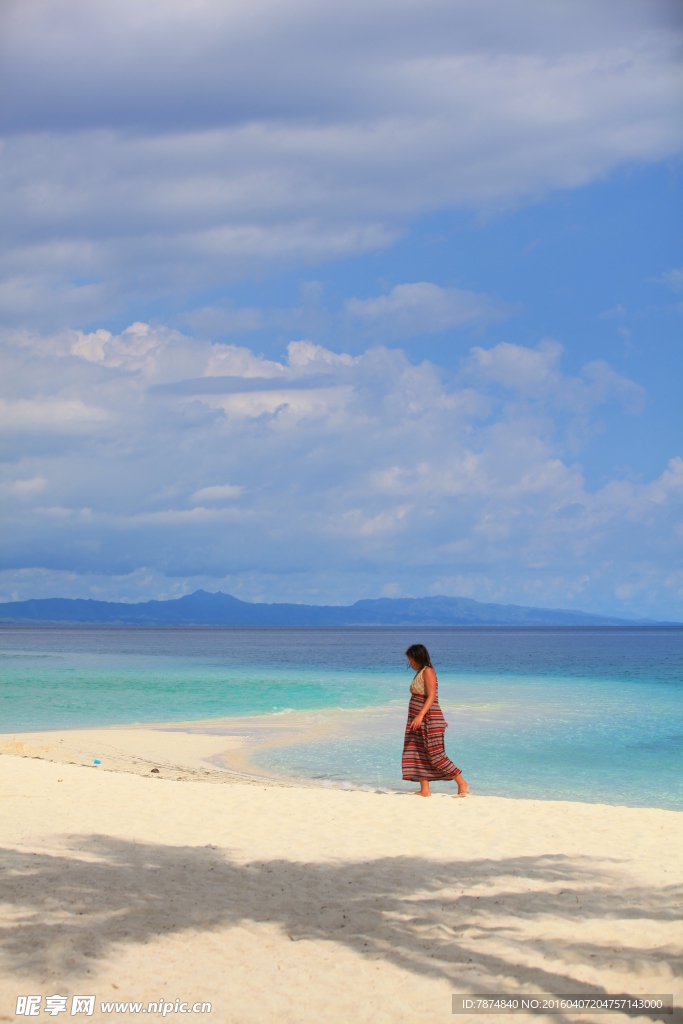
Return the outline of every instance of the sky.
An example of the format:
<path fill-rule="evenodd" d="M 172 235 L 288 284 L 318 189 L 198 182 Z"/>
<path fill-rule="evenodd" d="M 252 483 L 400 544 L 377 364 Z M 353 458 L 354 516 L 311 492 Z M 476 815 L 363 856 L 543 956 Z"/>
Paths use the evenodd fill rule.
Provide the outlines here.
<path fill-rule="evenodd" d="M 437 595 L 683 621 L 683 8 L 670 0 L 336 0 L 232 0 L 4 0 L 0 22 L 0 601 L 57 596 L 133 601 L 176 597 L 202 587 L 251 600 L 346 604 L 362 598 Z"/>

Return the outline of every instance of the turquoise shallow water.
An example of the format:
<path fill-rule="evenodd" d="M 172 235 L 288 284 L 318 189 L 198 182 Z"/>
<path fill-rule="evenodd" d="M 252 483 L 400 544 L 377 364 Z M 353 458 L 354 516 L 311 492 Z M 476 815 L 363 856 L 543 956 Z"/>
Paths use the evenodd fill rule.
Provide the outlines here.
<path fill-rule="evenodd" d="M 438 672 L 441 703 L 450 725 L 446 735 L 447 751 L 478 792 L 545 798 L 579 799 L 683 809 L 683 630 L 404 630 L 56 629 L 0 627 L 0 732 L 119 723 L 190 720 L 308 710 L 324 712 L 333 729 L 322 739 L 257 750 L 257 764 L 266 771 L 329 782 L 402 788 L 400 758 L 410 676 L 402 653 L 409 642 L 426 642 Z M 339 727 L 334 726 L 334 709 L 373 709 L 364 715 L 339 716 Z"/>

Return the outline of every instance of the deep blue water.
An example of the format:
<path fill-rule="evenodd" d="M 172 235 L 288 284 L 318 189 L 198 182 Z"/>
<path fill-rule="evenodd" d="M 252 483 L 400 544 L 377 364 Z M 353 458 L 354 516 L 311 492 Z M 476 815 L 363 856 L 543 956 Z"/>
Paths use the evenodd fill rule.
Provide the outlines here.
<path fill-rule="evenodd" d="M 410 676 L 402 653 L 411 641 L 427 644 L 438 673 L 440 701 L 450 725 L 446 735 L 447 751 L 478 792 L 683 808 L 683 630 L 349 629 L 334 630 L 14 628 L 0 628 L 0 732 L 119 723 L 172 721 L 317 710 L 333 717 L 333 709 L 372 708 L 368 715 L 342 716 L 344 724 L 325 739 L 262 750 L 257 755 L 263 770 L 324 780 L 401 787 L 400 758 Z"/>

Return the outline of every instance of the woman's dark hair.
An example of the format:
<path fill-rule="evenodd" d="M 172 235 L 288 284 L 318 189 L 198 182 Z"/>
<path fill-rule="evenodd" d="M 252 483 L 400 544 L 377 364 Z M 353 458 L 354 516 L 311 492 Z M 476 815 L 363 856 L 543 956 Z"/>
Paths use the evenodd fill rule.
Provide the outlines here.
<path fill-rule="evenodd" d="M 421 644 L 415 644 L 410 646 L 405 652 L 407 657 L 417 662 L 421 669 L 428 667 L 433 667 L 430 658 L 429 654 L 425 646 Z"/>

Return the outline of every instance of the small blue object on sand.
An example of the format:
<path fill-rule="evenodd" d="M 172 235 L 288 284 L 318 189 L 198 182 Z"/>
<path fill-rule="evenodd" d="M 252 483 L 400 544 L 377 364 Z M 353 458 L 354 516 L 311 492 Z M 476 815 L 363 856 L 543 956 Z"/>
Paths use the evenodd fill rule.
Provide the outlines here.
<path fill-rule="evenodd" d="M 101 763 L 100 759 L 95 758 L 94 760 L 94 764 L 97 765 L 98 765 Z"/>

